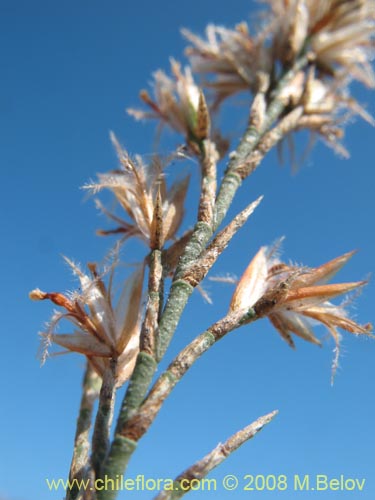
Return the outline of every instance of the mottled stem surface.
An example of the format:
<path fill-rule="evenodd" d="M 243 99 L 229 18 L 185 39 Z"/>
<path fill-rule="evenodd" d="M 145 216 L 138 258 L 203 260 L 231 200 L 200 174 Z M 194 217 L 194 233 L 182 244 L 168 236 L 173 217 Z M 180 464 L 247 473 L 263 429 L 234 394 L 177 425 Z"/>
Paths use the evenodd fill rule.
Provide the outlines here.
<path fill-rule="evenodd" d="M 86 368 L 84 375 L 82 387 L 82 393 L 78 417 L 74 444 L 74 448 L 69 475 L 70 482 L 75 480 L 79 481 L 85 478 L 89 464 L 89 454 L 90 448 L 89 435 L 91 427 L 93 410 L 94 404 L 99 395 L 101 383 L 101 379 L 88 362 Z M 72 488 L 67 490 L 66 495 L 66 500 L 76 500 L 83 499 L 84 492 L 80 491 L 76 484 Z"/>
<path fill-rule="evenodd" d="M 146 353 L 151 356 L 155 356 L 156 350 L 156 338 L 158 330 L 158 324 L 163 298 L 163 276 L 162 255 L 161 250 L 156 249 L 151 252 L 149 260 L 148 298 L 145 315 L 141 330 L 140 341 L 140 351 Z"/>
<path fill-rule="evenodd" d="M 103 376 L 103 380 L 99 398 L 99 403 L 92 440 L 92 454 L 91 461 L 96 477 L 100 477 L 102 465 L 109 451 L 109 438 L 113 415 L 116 389 L 115 383 L 116 359 L 109 359 L 110 363 Z"/>
<path fill-rule="evenodd" d="M 123 436 L 135 442 L 139 441 L 141 437 L 145 434 L 161 409 L 162 405 L 173 389 L 189 369 L 210 347 L 227 334 L 245 323 L 252 322 L 258 318 L 253 308 L 245 313 L 242 311 L 233 312 L 217 322 L 196 338 L 182 350 L 172 362 L 164 373 L 157 380 L 144 401 L 138 409 L 129 419 L 123 429 Z"/>
<path fill-rule="evenodd" d="M 196 488 L 200 481 L 210 473 L 215 468 L 219 465 L 232 453 L 247 441 L 252 438 L 263 429 L 265 425 L 269 424 L 276 415 L 278 411 L 274 411 L 261 417 L 243 429 L 231 436 L 228 440 L 223 443 L 219 443 L 213 450 L 200 460 L 191 466 L 174 479 L 173 489 L 160 492 L 153 500 L 176 500 L 180 498 L 190 491 L 192 486 Z"/>
<path fill-rule="evenodd" d="M 211 226 L 213 221 L 214 207 L 216 197 L 217 179 L 217 165 L 218 155 L 214 143 L 208 140 L 204 140 L 202 146 L 202 152 L 200 161 L 201 167 L 201 191 L 198 215 L 198 221 L 204 222 Z"/>

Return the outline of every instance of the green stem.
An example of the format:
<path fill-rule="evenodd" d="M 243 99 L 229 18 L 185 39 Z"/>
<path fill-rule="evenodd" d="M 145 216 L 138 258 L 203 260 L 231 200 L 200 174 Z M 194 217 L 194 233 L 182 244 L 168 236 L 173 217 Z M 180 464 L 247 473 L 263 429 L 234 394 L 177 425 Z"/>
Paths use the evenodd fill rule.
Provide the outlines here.
<path fill-rule="evenodd" d="M 116 389 L 115 382 L 116 360 L 110 359 L 110 364 L 104 373 L 102 385 L 100 392 L 98 410 L 96 418 L 92 441 L 92 456 L 91 460 L 96 478 L 101 477 L 101 468 L 109 450 L 109 439 L 110 429 L 112 421 Z"/>
<path fill-rule="evenodd" d="M 179 263 L 174 276 L 174 281 L 178 280 L 184 273 L 186 269 L 190 264 L 193 261 L 197 259 L 205 248 L 213 233 L 212 226 L 200 220 L 195 226 L 191 238 L 187 244 L 185 248 L 184 252 L 179 261 Z M 170 297 L 173 293 L 171 290 Z"/>
<path fill-rule="evenodd" d="M 206 351 L 227 334 L 245 323 L 249 323 L 255 321 L 258 317 L 254 309 L 250 309 L 245 313 L 241 311 L 232 312 L 222 319 L 214 324 L 207 330 L 194 339 L 191 343 L 184 348 L 172 362 L 164 373 L 157 380 L 142 404 L 127 422 L 124 432 L 125 437 L 130 438 L 134 441 L 138 441 L 148 429 L 156 417 L 162 405 L 173 389 L 190 368 Z"/>
<path fill-rule="evenodd" d="M 164 355 L 167 349 L 171 339 L 174 333 L 187 302 L 194 289 L 187 281 L 181 279 L 173 282 L 171 288 L 170 294 L 161 318 L 159 326 L 159 332 L 157 348 L 157 360 L 160 361 Z"/>
<path fill-rule="evenodd" d="M 157 364 L 154 358 L 146 353 L 140 352 L 138 355 L 134 371 L 129 383 L 123 403 L 121 407 L 116 427 L 115 436 L 115 441 L 117 436 L 121 436 L 124 427 L 126 423 L 132 416 L 140 405 L 141 405 L 157 367 Z"/>
<path fill-rule="evenodd" d="M 125 424 L 132 416 L 141 404 L 156 370 L 157 365 L 154 357 L 141 351 L 138 355 L 136 365 L 121 407 L 114 438 L 109 451 L 107 458 L 103 464 L 101 476 L 105 478 L 115 478 L 124 473 L 130 459 L 137 445 L 136 441 L 123 435 Z M 112 500 L 116 498 L 118 491 L 108 488 L 97 492 L 97 500 Z"/>
<path fill-rule="evenodd" d="M 101 382 L 100 378 L 88 362 L 87 364 L 82 385 L 82 393 L 74 443 L 74 450 L 69 475 L 69 479 L 71 483 L 75 480 L 79 481 L 85 478 L 88 465 L 90 445 L 89 440 L 89 435 L 91 426 L 93 409 L 94 404 L 99 395 Z M 75 484 L 73 488 L 66 491 L 66 500 L 78 500 L 81 496 L 77 485 Z"/>

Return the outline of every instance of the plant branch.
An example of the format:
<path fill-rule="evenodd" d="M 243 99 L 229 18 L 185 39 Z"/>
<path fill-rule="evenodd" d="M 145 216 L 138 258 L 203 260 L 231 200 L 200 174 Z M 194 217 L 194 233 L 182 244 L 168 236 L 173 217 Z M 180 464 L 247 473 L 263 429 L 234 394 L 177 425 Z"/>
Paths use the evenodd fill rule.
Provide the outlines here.
<path fill-rule="evenodd" d="M 220 231 L 199 257 L 186 267 L 179 281 L 172 283 L 172 287 L 179 286 L 181 295 L 177 297 L 181 300 L 172 302 L 170 297 L 160 322 L 159 329 L 159 340 L 157 348 L 157 359 L 161 360 L 165 353 L 170 342 L 176 327 L 176 316 L 179 321 L 181 315 L 180 308 L 184 307 L 190 295 L 194 289 L 205 277 L 220 255 L 224 250 L 233 236 L 243 226 L 263 198 L 261 196 L 242 211 L 224 228 Z"/>
<path fill-rule="evenodd" d="M 102 385 L 99 397 L 99 405 L 96 418 L 92 441 L 92 454 L 91 461 L 96 477 L 100 477 L 102 465 L 108 453 L 109 447 L 109 439 L 110 431 L 113 415 L 116 388 L 115 383 L 116 360 L 110 359 L 110 364 L 104 373 Z"/>
<path fill-rule="evenodd" d="M 217 196 L 214 213 L 214 220 L 210 223 L 203 221 L 198 221 L 179 261 L 164 309 L 159 322 L 158 341 L 156 359 L 145 352 L 140 352 L 121 407 L 114 440 L 104 467 L 105 473 L 110 477 L 124 472 L 129 459 L 137 444 L 137 440 L 128 437 L 129 433 L 129 421 L 137 416 L 148 390 L 157 367 L 157 363 L 165 353 L 176 329 L 188 300 L 194 289 L 193 285 L 182 279 L 191 263 L 198 259 L 205 249 L 213 234 L 222 221 L 227 212 L 235 194 L 243 179 L 236 171 L 248 158 L 250 154 L 254 151 L 260 140 L 282 113 L 285 107 L 285 102 L 280 97 L 280 93 L 300 69 L 304 67 L 308 61 L 307 56 L 303 56 L 297 62 L 281 79 L 271 97 L 262 126 L 259 130 L 252 125 L 245 132 L 236 152 L 232 156 Z M 99 495 L 100 500 L 113 500 L 116 496 L 116 492 L 106 491 Z"/>
<path fill-rule="evenodd" d="M 305 67 L 309 61 L 309 55 L 303 55 L 293 66 L 278 82 L 275 88 L 270 94 L 270 101 L 266 109 L 264 118 L 261 120 L 251 120 L 235 152 L 231 154 L 231 158 L 220 188 L 216 201 L 215 207 L 214 230 L 218 228 L 225 216 L 234 197 L 244 178 L 236 171 L 245 164 L 251 154 L 256 148 L 259 142 L 272 125 L 282 114 L 286 106 L 285 100 L 282 96 L 282 91 L 291 81 L 298 71 Z M 254 170 L 249 169 L 248 175 Z M 253 103 L 258 104 L 255 98 Z"/>
<path fill-rule="evenodd" d="M 258 141 L 254 140 L 253 147 L 249 149 L 246 157 L 244 156 L 242 162 L 230 163 L 226 174 L 222 182 L 215 207 L 215 230 L 225 215 L 242 180 L 252 173 L 270 149 L 274 146 L 287 134 L 296 128 L 303 113 L 303 108 L 299 106 L 286 115 L 275 127 L 262 136 L 258 135 Z M 159 361 L 164 354 L 174 333 L 185 305 L 193 289 L 188 287 L 193 283 L 186 279 L 191 263 L 201 262 L 199 258 L 212 235 L 213 228 L 198 222 L 191 238 L 180 261 L 175 275 L 180 281 L 182 294 L 176 295 L 172 287 L 159 327 L 161 343 L 158 353 Z M 248 142 L 244 139 L 239 146 L 238 151 L 245 142 L 247 146 L 252 143 L 250 137 L 254 137 L 254 129 L 251 127 Z M 277 108 L 281 114 L 281 108 L 276 107 L 272 101 L 270 108 L 274 114 Z M 275 116 L 266 120 L 270 125 L 274 122 Z M 293 76 L 289 75 L 285 82 L 288 83 Z M 222 188 L 225 184 L 227 189 Z"/>
<path fill-rule="evenodd" d="M 166 398 L 177 383 L 195 361 L 217 341 L 229 332 L 245 323 L 251 322 L 256 319 L 255 311 L 251 308 L 245 315 L 243 311 L 233 312 L 213 325 L 184 348 L 171 364 L 165 373 L 161 375 L 143 403 L 139 400 L 140 394 L 146 394 L 148 389 L 150 372 L 154 373 L 156 369 L 155 360 L 144 353 L 140 353 L 145 357 L 139 357 L 135 370 L 138 370 L 137 376 L 133 378 L 133 384 L 145 384 L 141 387 L 130 386 L 125 397 L 130 406 L 122 405 L 114 439 L 108 456 L 103 468 L 102 476 L 113 478 L 124 473 L 130 458 L 137 447 L 138 441 L 147 430 L 152 423 Z M 99 500 L 114 500 L 118 493 L 109 489 L 96 492 Z"/>
<path fill-rule="evenodd" d="M 250 204 L 236 216 L 233 219 L 228 225 L 219 232 L 208 246 L 206 250 L 202 252 L 200 258 L 190 264 L 182 278 L 186 282 L 195 287 L 203 280 L 218 258 L 226 248 L 232 238 L 245 223 L 257 207 L 263 198 L 263 195 Z"/>
<path fill-rule="evenodd" d="M 141 404 L 148 389 L 153 376 L 156 370 L 157 366 L 155 358 L 144 352 L 139 352 L 137 359 L 136 364 L 120 409 L 119 416 L 117 422 L 114 438 L 107 457 L 103 465 L 102 472 L 103 477 L 113 478 L 124 473 L 130 458 L 137 446 L 137 442 L 127 438 L 122 435 L 122 430 L 125 424 Z M 105 489 L 97 492 L 97 500 L 114 500 L 118 494 L 115 490 Z"/>
<path fill-rule="evenodd" d="M 217 445 L 213 450 L 200 460 L 180 474 L 174 481 L 173 490 L 163 491 L 158 494 L 154 500 L 175 500 L 180 498 L 190 491 L 192 486 L 196 485 L 214 469 L 219 465 L 232 453 L 262 430 L 265 426 L 271 422 L 278 412 L 276 410 L 259 418 L 255 421 L 233 435 L 226 441 Z"/>
<path fill-rule="evenodd" d="M 236 173 L 242 180 L 246 178 L 251 174 L 252 174 L 268 152 L 282 139 L 291 132 L 300 126 L 300 120 L 304 111 L 302 106 L 298 106 L 286 115 L 278 122 L 276 126 L 266 133 L 259 142 L 256 148 L 240 166 L 236 169 Z"/>
<path fill-rule="evenodd" d="M 84 375 L 82 387 L 82 394 L 77 422 L 73 455 L 70 468 L 69 477 L 70 482 L 75 480 L 79 481 L 85 478 L 88 466 L 90 445 L 89 440 L 89 435 L 91 426 L 93 409 L 94 404 L 99 395 L 101 382 L 102 381 L 88 361 Z M 80 497 L 80 491 L 76 485 L 66 491 L 66 500 L 78 500 Z"/>
<path fill-rule="evenodd" d="M 179 353 L 166 370 L 157 380 L 142 404 L 139 408 L 126 423 L 122 431 L 123 436 L 136 443 L 146 432 L 156 417 L 162 405 L 173 389 L 193 364 L 214 344 L 228 333 L 242 325 L 256 320 L 257 316 L 253 308 L 247 312 L 241 311 L 232 312 L 214 324 L 204 332 L 197 337 Z"/>
<path fill-rule="evenodd" d="M 246 161 L 274 122 L 282 113 L 285 107 L 285 101 L 280 96 L 281 92 L 289 83 L 298 71 L 308 63 L 308 56 L 303 56 L 281 79 L 272 95 L 272 99 L 268 107 L 262 126 L 259 130 L 251 122 L 242 139 L 236 151 L 232 156 L 220 187 L 215 206 L 213 224 L 208 224 L 199 220 L 193 231 L 192 237 L 186 246 L 185 250 L 180 259 L 174 278 L 174 284 L 181 280 L 190 264 L 199 258 L 211 238 L 213 233 L 221 223 L 227 212 L 235 194 L 243 179 L 237 171 Z M 159 354 L 159 360 L 167 348 L 176 328 L 187 301 L 193 290 L 183 281 L 184 286 L 174 287 L 172 285 L 166 305 L 162 315 L 159 327 L 160 332 L 165 331 L 165 335 L 160 333 L 160 337 L 165 337 L 168 341 Z M 287 128 L 284 121 L 282 128 L 275 128 L 275 132 L 268 139 L 263 146 L 264 151 L 263 155 L 268 151 L 272 144 L 276 144 L 281 138 L 280 131 Z M 295 126 L 294 120 L 289 121 Z M 300 117 L 300 111 L 298 111 L 298 117 Z M 296 121 L 296 116 L 292 115 Z M 258 162 L 262 159 L 258 157 Z"/>

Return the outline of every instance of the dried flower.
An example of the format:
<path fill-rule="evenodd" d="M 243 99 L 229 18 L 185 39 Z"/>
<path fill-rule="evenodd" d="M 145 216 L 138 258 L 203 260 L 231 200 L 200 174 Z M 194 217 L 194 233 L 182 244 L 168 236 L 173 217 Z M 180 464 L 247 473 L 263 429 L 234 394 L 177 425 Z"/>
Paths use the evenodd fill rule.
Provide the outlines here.
<path fill-rule="evenodd" d="M 317 78 L 315 68 L 311 67 L 307 73 L 303 71 L 298 72 L 292 80 L 282 91 L 280 95 L 286 106 L 295 107 L 302 104 L 304 113 L 297 123 L 295 130 L 308 130 L 311 134 L 313 139 L 317 136 L 336 152 L 345 157 L 349 157 L 349 153 L 344 146 L 341 141 L 344 136 L 344 127 L 356 114 L 373 126 L 375 122 L 371 115 L 350 95 L 347 78 L 337 78 L 331 81 Z M 291 155 L 293 158 L 294 148 L 292 139 L 289 135 L 290 140 Z M 314 141 L 309 141 L 311 146 Z"/>
<path fill-rule="evenodd" d="M 262 34 L 255 38 L 250 36 L 246 23 L 241 23 L 232 30 L 220 26 L 208 25 L 206 31 L 207 41 L 193 34 L 187 30 L 183 30 L 183 34 L 193 45 L 185 50 L 188 56 L 194 72 L 207 76 L 212 76 L 211 80 L 203 82 L 203 85 L 213 89 L 215 93 L 215 105 L 219 104 L 224 98 L 244 90 L 250 90 L 255 94 L 259 88 L 259 75 L 270 73 L 272 60 L 269 51 L 265 46 Z"/>
<path fill-rule="evenodd" d="M 31 300 L 44 300 L 48 299 L 66 311 L 55 312 L 49 325 L 48 331 L 43 333 L 44 343 L 47 348 L 52 342 L 70 351 L 84 354 L 97 372 L 102 376 L 108 367 L 111 359 L 116 360 L 116 385 L 120 386 L 129 378 L 133 371 L 139 348 L 140 325 L 139 321 L 144 269 L 141 265 L 126 282 L 118 300 L 116 307 L 113 306 L 114 295 L 112 289 L 113 273 L 116 262 L 111 267 L 108 288 L 104 282 L 102 276 L 98 275 L 95 264 L 89 264 L 90 276 L 83 273 L 77 265 L 66 259 L 75 274 L 79 279 L 82 291 L 67 295 L 55 292 L 42 292 L 39 288 L 29 293 Z M 62 319 L 66 319 L 72 323 L 76 329 L 72 334 L 55 333 L 55 327 Z M 44 363 L 47 353 L 45 348 L 42 359 Z"/>
<path fill-rule="evenodd" d="M 338 70 L 343 71 L 370 87 L 375 87 L 375 77 L 370 62 L 374 34 L 375 20 L 375 0 L 269 0 L 273 13 L 270 23 L 274 34 L 273 43 L 275 54 L 283 63 L 291 63 L 306 46 L 315 57 L 317 66 L 322 74 L 336 76 Z"/>
<path fill-rule="evenodd" d="M 332 86 L 312 76 L 307 79 L 305 90 L 302 99 L 304 105 L 305 115 L 301 120 L 297 129 L 307 129 L 314 133 L 318 134 L 328 146 L 333 148 L 336 152 L 345 157 L 349 157 L 349 153 L 340 140 L 344 137 L 344 126 L 351 120 L 353 116 L 359 116 L 373 126 L 375 125 L 374 119 L 355 99 L 351 97 L 348 89 L 345 85 L 335 81 L 336 85 Z"/>
<path fill-rule="evenodd" d="M 267 316 L 280 335 L 290 346 L 294 348 L 293 334 L 307 341 L 320 345 L 319 341 L 312 331 L 313 322 L 319 322 L 326 326 L 334 340 L 336 345 L 333 367 L 333 375 L 337 367 L 341 338 L 337 329 L 341 328 L 351 333 L 369 335 L 372 327 L 368 324 L 363 326 L 349 319 L 343 305 L 335 306 L 329 301 L 338 296 L 349 292 L 365 285 L 367 281 L 335 284 L 326 284 L 346 263 L 355 252 L 349 252 L 318 267 L 310 269 L 299 266 L 288 265 L 279 261 L 275 256 L 275 248 L 262 247 L 250 263 L 238 284 L 231 301 L 230 311 L 254 309 L 258 317 Z"/>
<path fill-rule="evenodd" d="M 141 99 L 151 108 L 151 111 L 145 111 L 133 109 L 128 109 L 128 113 L 138 119 L 158 119 L 163 123 L 167 124 L 174 130 L 182 134 L 187 140 L 188 144 L 207 138 L 209 134 L 210 122 L 208 111 L 203 93 L 195 83 L 190 68 L 186 67 L 184 73 L 179 63 L 171 58 L 171 67 L 173 78 L 168 77 L 161 69 L 154 73 L 154 100 L 151 98 L 146 90 L 142 90 L 140 94 Z"/>
<path fill-rule="evenodd" d="M 174 238 L 184 217 L 184 204 L 189 182 L 189 175 L 175 183 L 168 189 L 166 184 L 160 159 L 156 154 L 149 164 L 145 165 L 139 156 L 132 160 L 126 151 L 122 148 L 113 134 L 110 136 L 116 149 L 120 164 L 120 169 L 104 174 L 98 174 L 99 182 L 95 184 L 88 184 L 84 187 L 95 193 L 104 189 L 108 189 L 112 191 L 118 203 L 132 221 L 130 223 L 105 209 L 98 200 L 96 205 L 110 218 L 119 224 L 117 228 L 110 230 L 101 230 L 98 234 L 103 235 L 118 233 L 124 234 L 124 239 L 133 236 L 137 236 L 146 242 L 152 249 L 155 245 L 155 239 L 159 240 L 156 246 L 162 246 L 167 241 Z"/>

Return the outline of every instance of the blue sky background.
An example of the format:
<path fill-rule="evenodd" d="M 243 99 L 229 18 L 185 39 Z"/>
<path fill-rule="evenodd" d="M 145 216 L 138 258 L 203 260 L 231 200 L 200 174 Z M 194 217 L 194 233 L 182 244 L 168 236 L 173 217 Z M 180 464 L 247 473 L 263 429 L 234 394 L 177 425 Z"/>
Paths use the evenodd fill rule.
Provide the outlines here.
<path fill-rule="evenodd" d="M 231 26 L 247 17 L 254 4 L 244 0 L 225 2 L 191 0 L 187 3 L 170 1 L 36 1 L 0 0 L 1 83 L 0 88 L 1 236 L 1 300 L 2 332 L 1 336 L 0 491 L 1 500 L 62 499 L 63 492 L 48 492 L 44 478 L 66 478 L 70 462 L 84 358 L 74 355 L 53 358 L 41 369 L 36 356 L 39 342 L 37 333 L 53 312 L 50 303 L 30 303 L 27 292 L 34 287 L 59 291 L 72 290 L 76 284 L 61 258 L 62 253 L 83 263 L 101 259 L 114 240 L 96 238 L 95 229 L 106 225 L 98 216 L 91 200 L 85 201 L 80 187 L 97 173 L 117 166 L 107 134 L 113 129 L 131 153 L 149 154 L 152 150 L 153 127 L 135 123 L 123 110 L 138 103 L 138 91 L 147 85 L 155 68 L 167 69 L 169 55 L 181 59 L 184 45 L 178 29 L 185 26 L 201 34 L 208 21 Z M 333 344 L 329 339 L 322 349 L 297 341 L 297 350 L 292 352 L 264 320 L 229 335 L 201 359 L 172 394 L 149 433 L 140 444 L 129 469 L 129 476 L 172 478 L 227 437 L 262 414 L 278 408 L 280 415 L 256 438 L 244 446 L 211 474 L 219 481 L 227 474 L 236 474 L 240 479 L 246 474 L 287 474 L 291 483 L 294 474 L 324 474 L 367 479 L 363 493 L 321 492 L 242 492 L 194 493 L 191 498 L 245 498 L 252 493 L 262 500 L 275 498 L 370 499 L 375 497 L 374 459 L 375 439 L 373 420 L 374 410 L 375 342 L 343 333 L 341 365 L 333 387 L 329 386 Z M 363 280 L 373 269 L 375 242 L 373 230 L 374 198 L 373 144 L 375 130 L 360 121 L 348 129 L 345 142 L 351 152 L 351 160 L 342 160 L 319 144 L 298 174 L 292 177 L 288 166 L 279 167 L 274 152 L 243 186 L 231 213 L 235 213 L 262 193 L 265 199 L 214 269 L 214 275 L 228 272 L 240 275 L 258 248 L 285 234 L 284 258 L 314 266 L 354 248 L 361 250 L 339 275 L 339 281 Z M 215 305 L 205 305 L 198 293 L 193 296 L 168 354 L 169 358 L 226 311 L 232 291 L 231 286 L 208 284 Z M 369 284 L 351 312 L 362 322 L 373 321 L 374 283 Z M 241 132 L 246 117 L 239 98 L 223 123 L 233 139 Z M 188 161 L 184 168 L 194 173 L 189 207 L 196 207 L 197 164 Z M 357 96 L 374 114 L 373 95 L 358 88 Z M 179 143 L 180 139 L 167 134 L 166 150 Z M 130 246 L 122 252 L 129 262 L 137 259 Z M 128 493 L 128 498 L 152 498 L 152 493 Z M 194 221 L 187 218 L 186 227 Z"/>

